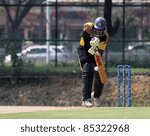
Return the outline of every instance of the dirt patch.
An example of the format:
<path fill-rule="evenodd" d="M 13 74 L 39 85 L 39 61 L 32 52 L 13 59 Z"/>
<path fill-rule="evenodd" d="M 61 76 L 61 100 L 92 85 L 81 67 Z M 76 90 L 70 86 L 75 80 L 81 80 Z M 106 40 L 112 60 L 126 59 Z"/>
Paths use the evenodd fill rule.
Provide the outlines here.
<path fill-rule="evenodd" d="M 44 111 L 59 110 L 73 109 L 82 108 L 80 107 L 63 107 L 49 106 L 0 106 L 0 114 L 5 114 L 14 113 L 27 112 L 31 112 Z"/>
<path fill-rule="evenodd" d="M 31 79 L 20 79 L 16 82 L 14 83 L 7 80 L 6 81 L 4 80 L 0 82 L 0 105 L 15 106 L 55 106 L 60 107 L 65 106 L 69 107 L 76 106 L 80 106 L 81 104 L 82 98 L 81 77 L 79 76 L 58 75 L 56 76 L 52 76 L 47 78 Z M 132 101 L 132 106 L 150 106 L 150 76 L 148 75 L 132 75 L 131 81 Z M 116 106 L 117 92 L 117 77 L 115 76 L 110 76 L 109 75 L 107 84 L 105 86 L 102 98 L 101 99 L 101 106 Z"/>

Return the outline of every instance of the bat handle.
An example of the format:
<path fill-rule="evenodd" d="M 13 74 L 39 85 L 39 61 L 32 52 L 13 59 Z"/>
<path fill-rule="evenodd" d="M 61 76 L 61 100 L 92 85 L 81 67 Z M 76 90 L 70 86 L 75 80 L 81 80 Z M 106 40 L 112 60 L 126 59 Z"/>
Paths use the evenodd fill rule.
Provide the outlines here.
<path fill-rule="evenodd" d="M 99 52 L 97 51 L 96 50 L 95 55 L 99 55 Z"/>

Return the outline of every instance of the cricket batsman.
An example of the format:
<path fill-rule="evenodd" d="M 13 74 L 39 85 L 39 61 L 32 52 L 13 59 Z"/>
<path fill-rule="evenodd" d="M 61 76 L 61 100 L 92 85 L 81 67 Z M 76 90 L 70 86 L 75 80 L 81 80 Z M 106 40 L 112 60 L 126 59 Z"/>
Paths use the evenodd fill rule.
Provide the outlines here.
<path fill-rule="evenodd" d="M 102 95 L 104 85 L 101 81 L 98 72 L 93 69 L 96 69 L 96 64 L 94 56 L 94 53 L 98 53 L 97 52 L 102 56 L 103 53 L 107 45 L 108 40 L 107 25 L 105 18 L 101 17 L 97 17 L 94 22 L 89 22 L 85 23 L 83 29 L 82 36 L 80 40 L 80 44 L 78 48 L 78 52 L 79 60 L 81 66 L 82 72 L 82 95 L 83 97 L 82 106 L 86 107 L 90 107 L 94 106 L 99 107 L 100 105 L 100 98 Z M 93 104 L 91 98 L 92 97 L 94 101 L 94 103 Z M 92 93 L 92 89 L 93 87 L 93 91 Z M 93 47 L 95 48 L 90 48 Z"/>

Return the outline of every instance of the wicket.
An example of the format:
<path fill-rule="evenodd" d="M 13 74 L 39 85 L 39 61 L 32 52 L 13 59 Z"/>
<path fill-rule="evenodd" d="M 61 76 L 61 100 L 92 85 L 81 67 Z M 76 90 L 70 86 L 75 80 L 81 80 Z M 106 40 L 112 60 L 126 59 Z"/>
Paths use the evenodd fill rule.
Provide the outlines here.
<path fill-rule="evenodd" d="M 117 105 L 118 107 L 121 106 L 120 101 L 121 101 L 121 97 L 120 97 L 122 94 L 122 106 L 125 107 L 126 107 L 126 86 L 128 86 L 127 92 L 128 106 L 129 107 L 131 107 L 131 69 L 130 65 L 118 65 L 117 68 L 118 85 L 118 89 L 117 100 Z M 121 80 L 122 82 L 122 93 L 121 90 Z M 126 79 L 128 82 L 129 83 L 126 83 Z M 127 74 L 126 72 L 127 69 Z"/>

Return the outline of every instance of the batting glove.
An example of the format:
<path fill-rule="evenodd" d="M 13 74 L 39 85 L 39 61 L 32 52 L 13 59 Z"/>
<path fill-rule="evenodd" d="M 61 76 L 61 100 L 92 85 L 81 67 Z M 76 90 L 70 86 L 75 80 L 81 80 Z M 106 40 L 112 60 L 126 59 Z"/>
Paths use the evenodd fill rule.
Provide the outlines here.
<path fill-rule="evenodd" d="M 98 46 L 100 41 L 99 38 L 95 37 L 93 37 L 90 42 L 91 48 L 87 51 L 92 55 L 94 55 L 97 51 L 98 53 Z"/>
<path fill-rule="evenodd" d="M 96 37 L 93 37 L 90 42 L 90 45 L 93 46 L 98 46 L 100 42 L 100 39 Z"/>

